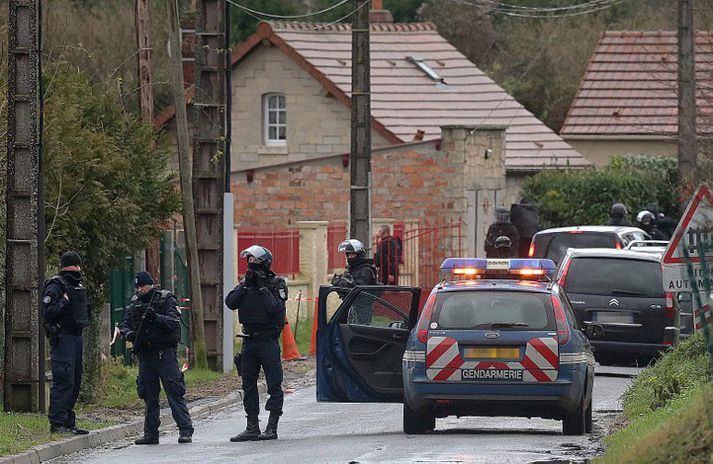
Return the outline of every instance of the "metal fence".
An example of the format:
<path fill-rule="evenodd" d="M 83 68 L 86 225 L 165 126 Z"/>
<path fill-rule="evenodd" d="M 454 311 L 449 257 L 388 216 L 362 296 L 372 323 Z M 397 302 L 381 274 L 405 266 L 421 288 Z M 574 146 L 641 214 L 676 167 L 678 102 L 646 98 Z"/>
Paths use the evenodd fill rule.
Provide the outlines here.
<path fill-rule="evenodd" d="M 238 229 L 237 242 L 238 242 L 237 253 L 246 248 L 255 244 L 266 247 L 272 252 L 273 256 L 272 271 L 279 275 L 297 275 L 300 271 L 299 235 L 299 230 L 295 229 L 285 229 L 269 231 L 245 229 Z M 246 260 L 238 258 L 238 274 L 243 276 L 247 269 Z"/>

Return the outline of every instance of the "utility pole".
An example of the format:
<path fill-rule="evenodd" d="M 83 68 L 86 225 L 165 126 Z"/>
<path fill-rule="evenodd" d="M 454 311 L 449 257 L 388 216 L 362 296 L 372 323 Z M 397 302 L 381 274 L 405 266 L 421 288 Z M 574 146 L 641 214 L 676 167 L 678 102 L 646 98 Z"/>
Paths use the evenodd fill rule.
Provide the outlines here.
<path fill-rule="evenodd" d="M 695 181 L 697 168 L 696 115 L 697 117 L 695 64 L 695 32 L 693 22 L 693 0 L 678 0 L 678 167 L 679 179 Z"/>
<path fill-rule="evenodd" d="M 224 307 L 223 296 L 223 257 L 225 161 L 225 108 L 226 94 L 225 71 L 225 0 L 197 0 L 195 60 L 195 94 L 192 105 L 193 117 L 193 176 L 199 262 L 201 269 L 201 287 L 203 294 L 203 308 L 208 364 L 211 369 L 219 370 L 223 368 L 223 342 L 232 344 L 232 340 L 223 340 Z"/>
<path fill-rule="evenodd" d="M 368 247 L 371 243 L 370 223 L 371 218 L 370 205 L 371 149 L 370 100 L 370 61 L 369 0 L 353 0 L 353 5 L 355 12 L 352 17 L 352 66 L 351 131 L 350 178 L 350 225 L 349 236 L 358 239 Z"/>
<path fill-rule="evenodd" d="M 150 26 L 150 0 L 135 0 L 135 22 L 137 38 L 137 57 L 139 92 L 139 104 L 142 121 L 147 124 L 152 124 L 154 104 L 152 81 L 152 72 Z M 146 248 L 146 270 L 160 283 L 160 242 L 157 238 Z"/>
<path fill-rule="evenodd" d="M 40 316 L 40 285 L 44 278 L 44 209 L 41 149 L 42 116 L 41 67 L 41 0 L 9 0 L 8 43 L 7 187 L 6 198 L 7 215 L 6 230 L 7 249 L 6 254 L 5 294 L 6 298 L 4 381 L 4 411 L 35 412 L 44 410 L 44 344 Z"/>
<path fill-rule="evenodd" d="M 181 49 L 181 39 L 178 0 L 169 0 L 170 30 L 170 55 L 172 74 L 174 103 L 176 108 L 176 126 L 179 166 L 183 206 L 184 237 L 187 254 L 191 299 L 191 342 L 193 349 L 192 353 L 195 367 L 203 368 L 207 367 L 205 338 L 203 318 L 203 308 L 197 240 L 195 211 L 193 197 L 193 185 L 189 136 L 187 112 L 186 107 Z"/>

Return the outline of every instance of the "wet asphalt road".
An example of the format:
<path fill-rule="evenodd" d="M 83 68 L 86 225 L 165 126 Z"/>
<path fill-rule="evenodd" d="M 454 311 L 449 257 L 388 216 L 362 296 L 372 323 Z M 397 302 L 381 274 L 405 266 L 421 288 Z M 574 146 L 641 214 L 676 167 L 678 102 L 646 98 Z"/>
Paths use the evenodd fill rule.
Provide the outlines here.
<path fill-rule="evenodd" d="M 177 433 L 172 427 L 161 435 L 159 446 L 136 446 L 127 440 L 108 447 L 85 451 L 52 461 L 56 463 L 76 462 L 106 464 L 174 463 L 178 462 L 195 463 L 252 462 L 271 463 L 325 463 L 414 462 L 483 463 L 580 462 L 601 452 L 601 422 L 608 413 L 621 409 L 619 398 L 632 379 L 621 375 L 636 373 L 632 368 L 600 368 L 597 372 L 617 374 L 617 376 L 596 376 L 594 393 L 594 434 L 577 437 L 561 435 L 561 422 L 552 420 L 508 418 L 453 418 L 437 419 L 436 433 L 420 436 L 403 435 L 401 428 L 401 406 L 396 404 L 333 404 L 316 402 L 314 386 L 295 391 L 286 397 L 285 412 L 279 427 L 280 440 L 267 442 L 230 443 L 227 438 L 244 428 L 245 421 L 241 408 L 237 405 L 197 422 L 193 445 L 176 444 Z M 261 428 L 266 424 L 266 417 L 261 416 Z"/>

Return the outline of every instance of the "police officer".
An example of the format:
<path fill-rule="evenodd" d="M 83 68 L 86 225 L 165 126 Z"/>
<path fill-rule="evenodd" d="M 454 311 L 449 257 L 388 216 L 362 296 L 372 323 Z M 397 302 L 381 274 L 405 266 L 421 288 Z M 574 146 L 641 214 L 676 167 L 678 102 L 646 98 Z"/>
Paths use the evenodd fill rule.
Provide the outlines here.
<path fill-rule="evenodd" d="M 247 259 L 247 270 L 244 278 L 227 296 L 225 300 L 226 306 L 232 310 L 238 310 L 238 317 L 245 333 L 241 352 L 236 359 L 238 374 L 242 377 L 243 403 L 247 418 L 247 428 L 229 440 L 235 442 L 277 439 L 278 422 L 282 412 L 284 396 L 281 386 L 283 378 L 280 347 L 278 340 L 285 323 L 287 292 L 286 282 L 271 271 L 272 255 L 268 249 L 257 245 L 253 245 L 240 252 L 240 257 Z M 262 434 L 260 431 L 258 418 L 259 414 L 259 396 L 257 386 L 259 373 L 261 366 L 264 372 L 269 396 L 265 406 L 269 414 L 268 425 Z"/>
<path fill-rule="evenodd" d="M 493 257 L 496 258 L 508 258 L 511 256 L 511 252 L 512 242 L 508 236 L 500 236 L 495 240 L 494 245 L 495 253 Z"/>
<path fill-rule="evenodd" d="M 632 226 L 632 224 L 627 217 L 628 211 L 625 205 L 621 203 L 614 203 L 610 210 L 610 216 L 608 220 L 605 225 L 622 226 Z"/>
<path fill-rule="evenodd" d="M 670 240 L 667 236 L 658 229 L 656 222 L 656 218 L 653 212 L 646 210 L 642 210 L 637 214 L 636 221 L 636 226 L 643 230 L 649 234 L 653 240 Z"/>
<path fill-rule="evenodd" d="M 90 307 L 85 286 L 82 284 L 81 259 L 77 252 L 67 251 L 60 256 L 60 272 L 45 282 L 43 291 L 42 310 L 43 324 L 50 343 L 50 350 L 52 377 L 49 412 L 50 432 L 56 433 L 88 434 L 87 430 L 77 428 L 74 408 L 79 394 L 82 376 L 83 329 L 89 325 L 90 317 Z"/>
<path fill-rule="evenodd" d="M 331 283 L 333 286 L 350 288 L 359 285 L 377 285 L 377 271 L 372 259 L 366 258 L 366 250 L 362 242 L 356 239 L 349 239 L 340 243 L 337 251 L 345 253 L 347 269 L 343 274 L 335 274 L 332 279 Z"/>
<path fill-rule="evenodd" d="M 154 288 L 154 282 L 149 272 L 141 271 L 136 274 L 134 281 L 136 292 L 124 314 L 121 332 L 126 341 L 133 342 L 134 352 L 138 358 L 139 368 L 137 383 L 137 392 L 139 397 L 145 401 L 144 436 L 134 441 L 138 445 L 159 444 L 160 407 L 159 396 L 161 390 L 159 380 L 163 385 L 173 417 L 179 429 L 178 443 L 191 443 L 194 430 L 184 397 L 186 390 L 185 378 L 179 367 L 176 352 L 177 344 L 180 338 L 180 315 L 175 297 L 170 291 Z"/>
<path fill-rule="evenodd" d="M 486 234 L 486 240 L 485 245 L 486 257 L 491 258 L 496 258 L 501 257 L 501 250 L 496 250 L 495 245 L 495 241 L 500 237 L 505 236 L 510 239 L 510 247 L 508 247 L 508 257 L 516 258 L 519 250 L 519 234 L 517 229 L 510 221 L 510 214 L 508 210 L 504 208 L 496 208 L 496 218 L 495 223 L 491 224 Z"/>

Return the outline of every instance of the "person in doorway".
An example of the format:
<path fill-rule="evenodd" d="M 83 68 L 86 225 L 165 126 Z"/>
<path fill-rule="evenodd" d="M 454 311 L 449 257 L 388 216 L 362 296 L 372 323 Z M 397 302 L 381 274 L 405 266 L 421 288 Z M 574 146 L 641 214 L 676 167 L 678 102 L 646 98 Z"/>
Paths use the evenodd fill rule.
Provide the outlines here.
<path fill-rule="evenodd" d="M 485 249 L 487 258 L 493 258 L 500 257 L 502 251 L 495 248 L 495 241 L 500 237 L 505 236 L 509 238 L 510 242 L 509 253 L 508 257 L 514 258 L 517 257 L 519 246 L 519 236 L 517 228 L 510 222 L 510 218 L 509 211 L 504 208 L 496 208 L 496 221 L 488 229 L 486 236 Z"/>
<path fill-rule="evenodd" d="M 90 305 L 81 272 L 82 260 L 76 252 L 68 251 L 60 256 L 60 272 L 45 282 L 43 290 L 42 309 L 43 326 L 50 345 L 52 380 L 48 415 L 51 433 L 71 433 L 79 435 L 87 434 L 88 431 L 77 427 L 74 408 L 79 394 L 83 370 L 83 330 L 90 324 Z"/>
<path fill-rule="evenodd" d="M 236 359 L 237 372 L 242 378 L 243 400 L 244 409 L 247 416 L 247 426 L 244 431 L 229 439 L 233 442 L 268 440 L 277 439 L 278 422 L 283 411 L 284 394 L 281 386 L 283 379 L 279 338 L 285 323 L 286 313 L 285 301 L 288 295 L 286 281 L 271 271 L 272 253 L 265 247 L 253 245 L 240 252 L 240 258 L 247 259 L 247 271 L 244 278 L 227 296 L 225 300 L 226 306 L 232 310 L 238 310 L 238 317 L 245 333 L 241 353 Z M 268 424 L 262 434 L 259 427 L 259 395 L 257 383 L 261 366 L 264 372 L 269 396 L 264 408 L 269 412 Z"/>
<path fill-rule="evenodd" d="M 124 314 L 121 330 L 124 339 L 132 343 L 134 353 L 138 359 L 139 369 L 137 381 L 137 391 L 139 398 L 145 401 L 144 436 L 134 441 L 138 445 L 151 445 L 159 443 L 160 408 L 159 397 L 162 383 L 174 419 L 179 429 L 178 443 L 191 443 L 194 430 L 185 399 L 186 387 L 184 376 L 180 369 L 176 353 L 181 331 L 180 318 L 176 297 L 169 291 L 155 288 L 153 279 L 148 272 L 142 271 L 135 275 L 134 284 L 136 292 Z"/>
<path fill-rule="evenodd" d="M 399 265 L 402 260 L 402 243 L 400 238 L 392 236 L 389 225 L 383 225 L 379 227 L 376 236 L 376 251 L 374 257 L 375 265 L 377 269 L 377 277 L 379 282 L 386 285 L 398 285 Z"/>

